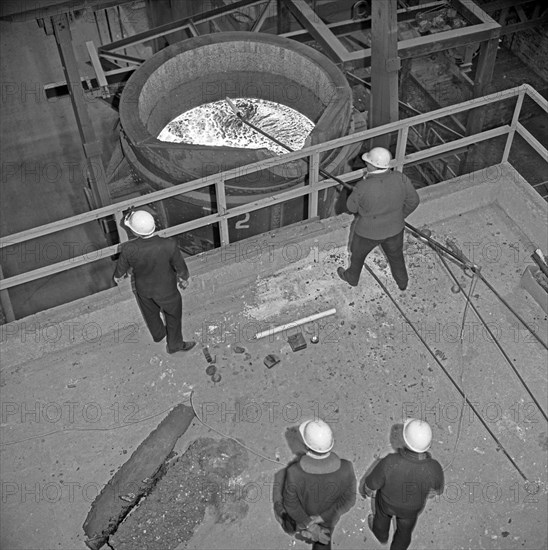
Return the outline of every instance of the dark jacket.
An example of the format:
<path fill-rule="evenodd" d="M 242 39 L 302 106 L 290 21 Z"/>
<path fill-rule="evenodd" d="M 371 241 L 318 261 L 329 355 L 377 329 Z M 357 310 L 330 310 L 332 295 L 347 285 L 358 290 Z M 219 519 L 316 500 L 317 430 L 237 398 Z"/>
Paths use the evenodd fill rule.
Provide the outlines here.
<path fill-rule="evenodd" d="M 352 465 L 349 461 L 340 458 L 332 452 L 328 458 L 318 459 L 311 458 L 305 455 L 297 462 L 288 467 L 283 490 L 283 504 L 285 509 L 301 529 L 307 526 L 311 520 L 311 516 L 320 515 L 325 525 L 333 527 L 343 513 L 347 511 L 354 505 L 356 498 L 356 479 Z"/>
<path fill-rule="evenodd" d="M 355 233 L 359 236 L 375 240 L 381 240 L 395 235 L 404 229 L 404 219 L 418 207 L 420 200 L 418 194 L 408 177 L 397 171 L 389 171 L 377 174 L 369 173 L 366 178 L 360 179 L 347 200 L 347 207 L 350 212 L 357 213 L 358 217 L 355 227 Z"/>
<path fill-rule="evenodd" d="M 365 479 L 365 484 L 369 489 L 380 491 L 382 498 L 390 507 L 412 511 L 421 511 L 430 492 L 434 491 L 439 494 L 443 493 L 444 483 L 444 476 L 442 466 L 428 453 L 424 453 L 422 459 L 419 454 L 407 449 L 402 449 L 397 453 L 392 453 L 382 459 Z"/>
<path fill-rule="evenodd" d="M 189 274 L 185 260 L 174 239 L 154 236 L 149 238 L 138 238 L 122 244 L 120 254 L 114 274 L 114 277 L 120 278 L 126 274 L 130 268 L 133 268 L 136 291 L 140 296 L 152 298 L 160 298 L 169 296 L 177 291 L 177 277 L 188 280 Z"/>

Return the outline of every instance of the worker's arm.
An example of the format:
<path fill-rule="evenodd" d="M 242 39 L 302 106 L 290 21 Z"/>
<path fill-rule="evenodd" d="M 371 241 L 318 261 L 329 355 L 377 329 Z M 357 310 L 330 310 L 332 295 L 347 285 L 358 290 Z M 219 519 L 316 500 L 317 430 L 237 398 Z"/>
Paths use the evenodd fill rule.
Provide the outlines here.
<path fill-rule="evenodd" d="M 189 272 L 188 268 L 181 251 L 178 247 L 175 241 L 171 241 L 173 242 L 173 248 L 171 257 L 170 262 L 173 268 L 177 274 L 177 278 L 179 282 L 179 286 L 186 288 L 186 283 L 189 278 Z"/>
<path fill-rule="evenodd" d="M 363 498 L 369 497 L 371 498 L 374 494 L 374 490 L 367 486 L 366 481 L 366 476 L 364 475 L 362 479 L 359 487 L 359 491 Z"/>
<path fill-rule="evenodd" d="M 364 480 L 364 485 L 371 491 L 375 491 L 382 488 L 385 483 L 384 459 L 378 462 L 369 475 L 366 476 Z"/>
<path fill-rule="evenodd" d="M 346 206 L 348 211 L 352 213 L 358 213 L 361 197 L 361 186 L 359 181 L 353 190 L 350 194 L 347 200 Z"/>
<path fill-rule="evenodd" d="M 293 473 L 293 469 L 289 468 L 287 471 L 282 496 L 283 494 L 283 505 L 288 514 L 295 520 L 298 529 L 303 529 L 314 523 L 314 517 L 309 516 L 303 508 L 300 495 L 300 485 Z"/>
<path fill-rule="evenodd" d="M 124 277 L 126 277 L 131 266 L 128 260 L 128 252 L 127 248 L 130 244 L 125 244 L 121 246 L 121 250 L 113 276 L 114 281 L 117 285 Z"/>
<path fill-rule="evenodd" d="M 322 512 L 321 516 L 326 524 L 330 524 L 333 518 L 338 518 L 343 514 L 350 510 L 354 505 L 356 501 L 356 490 L 357 482 L 352 465 L 348 462 L 348 468 L 340 484 L 332 489 L 337 492 L 341 484 L 346 489 L 339 496 L 330 503 L 330 507 Z"/>
<path fill-rule="evenodd" d="M 403 179 L 403 183 L 405 191 L 405 196 L 403 208 L 403 214 L 405 218 L 411 214 L 418 206 L 420 202 L 420 198 L 411 181 L 408 177 L 402 174 Z"/>

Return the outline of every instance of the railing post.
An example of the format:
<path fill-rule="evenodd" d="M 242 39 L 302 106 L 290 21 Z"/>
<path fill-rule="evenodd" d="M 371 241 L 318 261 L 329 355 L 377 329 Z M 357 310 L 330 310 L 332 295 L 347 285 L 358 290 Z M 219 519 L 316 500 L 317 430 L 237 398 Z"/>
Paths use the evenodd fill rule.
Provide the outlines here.
<path fill-rule="evenodd" d="M 319 179 L 319 153 L 313 153 L 309 158 L 309 186 L 311 189 L 309 194 L 308 211 L 308 218 L 310 219 L 316 217 L 318 214 L 318 191 L 315 191 L 314 188 L 317 184 Z"/>
<path fill-rule="evenodd" d="M 225 187 L 224 185 L 225 183 L 223 179 L 220 179 L 215 182 L 216 195 L 217 203 L 217 212 L 220 217 L 219 224 L 220 234 L 220 242 L 221 246 L 225 246 L 230 244 L 228 225 L 228 221 L 226 217 L 221 217 L 225 215 L 227 210 L 226 202 Z"/>
<path fill-rule="evenodd" d="M 396 165 L 395 167 L 397 171 L 402 172 L 403 170 L 404 159 L 406 150 L 409 126 L 404 126 L 398 130 L 397 142 L 396 149 Z"/>
<path fill-rule="evenodd" d="M 501 162 L 505 163 L 508 162 L 509 155 L 518 123 L 522 105 L 526 90 L 524 86 L 519 92 L 513 114 L 511 125 L 507 138 Z"/>
<path fill-rule="evenodd" d="M 0 301 L 4 315 L 7 323 L 12 322 L 16 320 L 11 302 L 9 295 L 9 291 L 6 289 L 0 291 Z M 3 279 L 3 270 L 0 264 L 0 279 Z"/>

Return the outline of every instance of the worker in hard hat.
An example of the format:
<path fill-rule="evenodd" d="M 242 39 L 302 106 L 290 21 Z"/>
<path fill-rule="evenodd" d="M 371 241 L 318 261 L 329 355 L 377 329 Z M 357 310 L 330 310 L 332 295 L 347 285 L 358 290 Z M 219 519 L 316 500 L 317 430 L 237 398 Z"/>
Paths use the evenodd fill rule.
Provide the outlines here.
<path fill-rule="evenodd" d="M 283 506 L 288 515 L 295 521 L 297 536 L 313 543 L 313 550 L 327 550 L 331 548 L 331 536 L 338 519 L 354 505 L 356 498 L 356 479 L 352 464 L 348 461 L 340 458 L 332 451 L 334 444 L 333 432 L 328 424 L 321 419 L 304 421 L 298 428 L 308 451 L 299 460 L 288 467 L 282 493 Z"/>
<path fill-rule="evenodd" d="M 361 156 L 366 164 L 366 171 L 363 179 L 359 180 L 347 201 L 347 210 L 357 215 L 350 247 L 351 256 L 349 269 L 338 268 L 337 272 L 340 278 L 352 286 L 357 286 L 366 256 L 379 244 L 386 255 L 392 275 L 400 290 L 406 290 L 408 283 L 408 276 L 403 253 L 403 237 L 406 217 L 419 206 L 419 196 L 408 177 L 397 171 L 390 170 L 391 153 L 387 149 L 380 147 L 375 147 Z"/>
<path fill-rule="evenodd" d="M 396 529 L 389 550 L 406 550 L 411 542 L 412 533 L 419 515 L 424 508 L 427 498 L 443 493 L 444 477 L 442 466 L 428 453 L 432 439 L 432 431 L 428 423 L 418 419 L 409 419 L 404 423 L 403 432 L 404 448 L 383 458 L 363 480 L 359 492 L 365 496 L 372 496 L 375 491 L 375 514 L 368 515 L 368 524 L 373 533 L 381 543 L 387 543 L 389 536 L 389 531 L 392 517 L 396 516 Z"/>
<path fill-rule="evenodd" d="M 166 352 L 170 354 L 191 349 L 195 346 L 195 341 L 184 341 L 182 333 L 182 300 L 177 286 L 184 288 L 188 287 L 189 271 L 183 256 L 174 239 L 154 236 L 156 228 L 153 216 L 145 210 L 136 210 L 128 214 L 124 219 L 125 225 L 137 238 L 122 244 L 120 254 L 114 274 L 114 280 L 118 285 L 132 267 L 135 281 L 136 298 L 148 328 L 155 342 L 160 342 L 167 336 Z M 160 311 L 164 313 L 165 325 L 161 317 Z"/>

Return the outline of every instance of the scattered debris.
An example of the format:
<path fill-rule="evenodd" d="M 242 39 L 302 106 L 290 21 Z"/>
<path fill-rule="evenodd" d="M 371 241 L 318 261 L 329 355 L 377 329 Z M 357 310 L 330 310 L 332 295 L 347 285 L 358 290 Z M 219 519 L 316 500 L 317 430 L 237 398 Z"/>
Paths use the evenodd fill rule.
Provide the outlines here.
<path fill-rule="evenodd" d="M 276 355 L 274 354 L 270 354 L 265 357 L 264 362 L 265 366 L 270 369 L 271 368 L 280 362 L 280 358 Z"/>
<path fill-rule="evenodd" d="M 296 352 L 297 351 L 304 349 L 308 346 L 301 332 L 299 332 L 288 337 L 288 343 L 290 344 L 292 351 Z"/>

